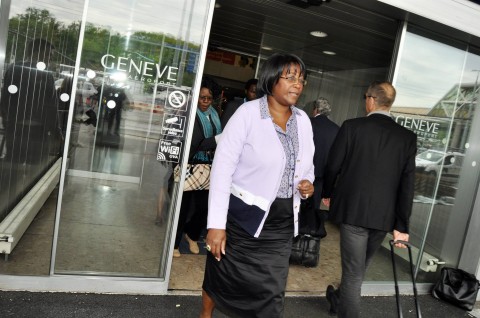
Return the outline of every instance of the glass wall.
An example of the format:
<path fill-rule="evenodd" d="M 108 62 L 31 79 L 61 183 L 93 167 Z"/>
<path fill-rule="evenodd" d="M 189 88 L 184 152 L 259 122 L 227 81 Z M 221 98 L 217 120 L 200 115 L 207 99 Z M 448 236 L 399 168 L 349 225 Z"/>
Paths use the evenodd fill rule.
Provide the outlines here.
<path fill-rule="evenodd" d="M 58 79 L 61 67 L 66 63 L 73 64 L 76 58 L 76 49 L 78 44 L 79 22 L 83 8 L 80 2 L 72 2 L 67 6 L 56 6 L 54 1 L 45 1 L 40 4 L 29 1 L 1 1 L 2 28 L 0 38 L 2 50 L 0 68 L 2 76 L 2 86 L 0 98 L 1 121 L 0 140 L 0 237 L 9 238 L 10 242 L 0 242 L 4 245 L 0 250 L 13 257 L 1 264 L 0 272 L 6 274 L 47 275 L 49 269 L 53 232 L 56 190 L 48 197 L 59 181 L 59 173 L 65 138 L 68 105 L 60 100 Z M 34 234 L 22 236 L 26 229 L 35 218 L 36 222 L 31 228 Z M 38 210 L 43 204 L 44 210 L 37 214 Z"/>
<path fill-rule="evenodd" d="M 109 1 L 71 1 L 64 3 L 53 0 L 39 1 L 2 1 L 2 15 L 8 19 L 8 28 L 3 29 L 6 46 L 1 96 L 0 165 L 0 221 L 8 215 L 56 162 L 63 163 L 60 192 L 48 198 L 47 204 L 28 221 L 35 218 L 33 234 L 43 239 L 36 242 L 34 237 L 24 237 L 11 260 L 0 265 L 0 273 L 31 275 L 68 274 L 164 278 L 166 274 L 166 263 L 171 231 L 174 223 L 177 184 L 172 181 L 172 167 L 182 161 L 186 147 L 193 93 L 202 45 L 206 35 L 210 1 L 165 0 Z"/>
<path fill-rule="evenodd" d="M 1 113 L 0 166 L 0 221 L 4 219 L 12 209 L 25 195 L 49 168 L 61 155 L 61 147 L 64 136 L 55 86 L 55 68 L 60 62 L 60 56 L 64 53 L 61 48 L 57 52 L 54 42 L 61 46 L 65 36 L 72 33 L 66 30 L 58 41 L 53 40 L 57 35 L 59 26 L 51 15 L 46 11 L 26 6 L 23 12 L 15 5 L 11 11 L 16 13 L 11 16 L 8 32 L 3 32 L 7 39 L 6 46 L 5 60 L 2 66 L 3 73 L 0 106 Z"/>
<path fill-rule="evenodd" d="M 92 84 L 97 92 L 91 95 L 84 86 L 81 99 L 83 110 L 78 132 L 77 147 L 71 156 L 61 208 L 54 273 L 152 277 L 163 277 L 165 269 L 163 260 L 170 242 L 170 234 L 174 213 L 171 197 L 173 189 L 172 166 L 179 163 L 183 155 L 191 106 L 191 91 L 194 83 L 201 43 L 204 35 L 208 1 L 137 1 L 124 5 L 115 5 L 117 12 L 111 10 L 113 4 L 104 2 L 90 2 L 85 20 L 86 25 L 81 56 L 79 82 Z M 162 12 L 163 19 L 158 19 L 158 12 Z M 76 136 L 72 132 L 72 142 Z"/>
<path fill-rule="evenodd" d="M 399 124 L 415 132 L 418 138 L 416 164 L 417 169 L 413 210 L 411 220 L 410 239 L 415 248 L 418 282 L 434 282 L 442 266 L 457 267 L 460 258 L 466 232 L 476 194 L 479 173 L 478 160 L 472 152 L 478 145 L 471 132 L 473 125 L 478 124 L 478 115 L 477 106 L 479 86 L 480 58 L 478 49 L 409 25 L 405 35 L 395 74 L 394 84 L 397 90 L 397 97 L 392 112 Z M 439 266 L 427 264 L 428 259 L 440 262 Z"/>

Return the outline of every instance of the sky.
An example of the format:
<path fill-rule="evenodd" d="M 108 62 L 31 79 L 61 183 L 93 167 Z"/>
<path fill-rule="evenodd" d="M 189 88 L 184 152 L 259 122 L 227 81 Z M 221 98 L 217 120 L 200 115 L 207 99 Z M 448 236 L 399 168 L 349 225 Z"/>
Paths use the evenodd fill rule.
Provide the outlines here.
<path fill-rule="evenodd" d="M 405 39 L 405 42 L 400 54 L 400 63 L 398 69 L 399 70 L 393 83 L 397 91 L 397 97 L 394 105 L 398 107 L 424 107 L 431 108 L 451 90 L 453 86 L 459 83 L 475 83 L 478 73 L 473 70 L 480 70 L 480 56 L 472 54 L 460 49 L 428 39 L 409 32 Z"/>
<path fill-rule="evenodd" d="M 183 40 L 188 36 L 189 42 L 201 43 L 205 27 L 205 22 L 208 11 L 209 0 L 197 0 L 193 1 L 185 0 L 89 0 L 87 12 L 87 21 L 101 27 L 109 28 L 122 34 L 127 34 L 127 32 L 146 31 L 170 34 L 176 36 L 181 35 Z M 72 22 L 82 20 L 85 0 L 13 0 L 11 6 L 11 16 L 21 13 L 25 13 L 25 8 L 32 7 L 48 10 L 54 17 L 68 25 Z M 190 27 L 187 28 L 190 12 L 194 12 L 191 16 Z M 178 22 L 182 17 L 183 11 L 183 24 Z M 191 30 L 188 34 L 186 29 Z"/>

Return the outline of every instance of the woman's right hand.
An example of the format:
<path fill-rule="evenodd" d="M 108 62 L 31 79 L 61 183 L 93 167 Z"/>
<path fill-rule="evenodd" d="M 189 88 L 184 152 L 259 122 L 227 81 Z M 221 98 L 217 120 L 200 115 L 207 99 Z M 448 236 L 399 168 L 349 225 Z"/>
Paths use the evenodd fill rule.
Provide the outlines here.
<path fill-rule="evenodd" d="M 207 250 L 219 261 L 221 260 L 221 254 L 225 255 L 226 237 L 226 231 L 223 229 L 209 229 L 207 234 L 206 241 Z"/>

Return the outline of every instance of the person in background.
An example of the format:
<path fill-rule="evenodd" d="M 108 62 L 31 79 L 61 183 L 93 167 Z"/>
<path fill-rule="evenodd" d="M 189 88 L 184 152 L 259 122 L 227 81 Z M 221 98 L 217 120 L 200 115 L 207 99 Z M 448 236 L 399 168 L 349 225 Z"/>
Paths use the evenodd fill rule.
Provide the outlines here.
<path fill-rule="evenodd" d="M 248 80 L 245 84 L 245 98 L 241 99 L 234 99 L 226 104 L 225 108 L 221 116 L 221 120 L 222 128 L 225 128 L 225 126 L 231 117 L 235 112 L 242 104 L 257 98 L 257 86 L 258 80 L 253 78 Z"/>
<path fill-rule="evenodd" d="M 397 124 L 389 113 L 396 96 L 395 88 L 388 82 L 373 82 L 366 91 L 365 98 L 367 117 L 348 120 L 342 124 L 330 151 L 324 178 L 323 197 L 330 206 L 330 220 L 340 224 L 340 245 L 342 272 L 340 287 L 336 291 L 332 285 L 328 286 L 326 295 L 330 305 L 330 314 L 338 313 L 338 317 L 358 318 L 360 310 L 361 288 L 366 270 L 375 252 L 379 248 L 387 233 L 393 231 L 393 240 L 409 241 L 409 220 L 411 213 L 414 191 L 416 136 L 413 132 Z M 403 243 L 395 243 L 397 247 L 406 248 Z"/>
<path fill-rule="evenodd" d="M 313 184 L 315 188 L 314 195 L 314 205 L 315 209 L 320 209 L 321 197 L 323 182 L 324 172 L 328 156 L 328 154 L 339 128 L 339 126 L 328 118 L 331 111 L 331 106 L 329 102 L 326 98 L 320 97 L 314 103 L 313 111 L 312 112 L 313 118 L 311 118 L 315 148 L 314 160 L 315 172 L 315 180 Z"/>
<path fill-rule="evenodd" d="M 212 79 L 205 77 L 202 81 L 198 102 L 190 148 L 189 159 L 189 163 L 211 163 L 222 130 L 219 115 L 212 105 L 218 85 Z M 202 232 L 206 229 L 208 206 L 208 190 L 196 190 L 194 191 L 185 191 L 183 194 L 176 236 L 173 255 L 175 257 L 180 257 L 181 255 L 179 248 L 183 233 L 185 233 L 185 238 L 189 245 L 189 249 L 192 254 L 199 254 L 199 247 L 197 242 Z"/>
<path fill-rule="evenodd" d="M 261 98 L 245 103 L 234 113 L 224 131 L 213 162 L 210 186 L 206 247 L 208 251 L 202 295 L 203 303 L 200 318 L 212 317 L 213 309 L 217 308 L 234 317 L 283 317 L 285 289 L 293 236 L 298 234 L 298 214 L 301 199 L 312 196 L 314 174 L 313 159 L 314 149 L 311 123 L 307 114 L 294 106 L 302 92 L 305 84 L 306 69 L 302 60 L 295 55 L 285 54 L 274 54 L 264 63 L 258 83 Z"/>

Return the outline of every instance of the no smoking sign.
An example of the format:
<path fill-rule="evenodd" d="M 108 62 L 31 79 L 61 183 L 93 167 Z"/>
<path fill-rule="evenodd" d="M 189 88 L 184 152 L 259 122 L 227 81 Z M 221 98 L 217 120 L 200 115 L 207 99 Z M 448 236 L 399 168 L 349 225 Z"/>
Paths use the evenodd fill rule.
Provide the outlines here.
<path fill-rule="evenodd" d="M 169 91 L 165 106 L 168 109 L 184 111 L 186 111 L 190 93 L 189 91 L 177 90 L 172 90 L 170 91 Z"/>

